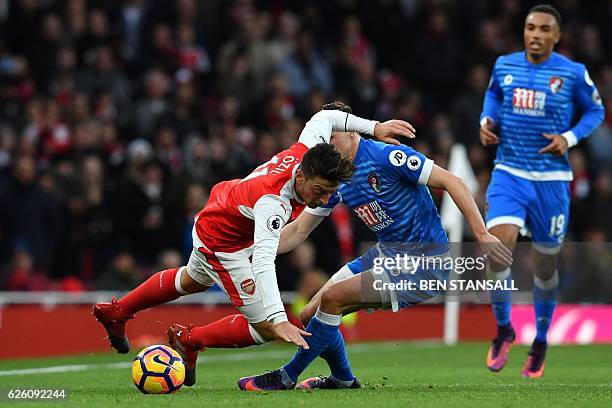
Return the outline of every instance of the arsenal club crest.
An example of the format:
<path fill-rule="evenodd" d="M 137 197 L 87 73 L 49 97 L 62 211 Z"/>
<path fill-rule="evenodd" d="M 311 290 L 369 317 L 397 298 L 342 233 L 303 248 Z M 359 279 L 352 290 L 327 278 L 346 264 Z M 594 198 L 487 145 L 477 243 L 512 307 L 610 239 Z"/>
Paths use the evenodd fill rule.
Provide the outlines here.
<path fill-rule="evenodd" d="M 554 76 L 550 78 L 549 86 L 552 93 L 555 94 L 559 92 L 563 84 L 563 79 L 559 77 L 555 76 Z"/>
<path fill-rule="evenodd" d="M 377 193 L 379 193 L 381 185 L 379 177 L 374 173 L 372 173 L 368 175 L 368 181 L 373 190 Z"/>
<path fill-rule="evenodd" d="M 255 291 L 255 283 L 253 279 L 249 278 L 241 282 L 241 287 L 244 292 L 249 295 L 253 295 Z"/>

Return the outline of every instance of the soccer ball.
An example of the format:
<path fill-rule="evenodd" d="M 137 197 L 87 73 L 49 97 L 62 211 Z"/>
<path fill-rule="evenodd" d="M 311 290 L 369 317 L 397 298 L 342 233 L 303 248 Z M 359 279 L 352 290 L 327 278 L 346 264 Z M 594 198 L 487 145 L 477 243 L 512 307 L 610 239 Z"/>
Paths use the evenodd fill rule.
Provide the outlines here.
<path fill-rule="evenodd" d="M 178 353 L 170 347 L 163 345 L 153 345 L 142 350 L 135 358 L 132 365 L 132 374 L 133 382 L 140 391 L 146 394 L 164 394 L 177 392 L 183 384 L 185 376 L 185 367 L 182 359 Z"/>

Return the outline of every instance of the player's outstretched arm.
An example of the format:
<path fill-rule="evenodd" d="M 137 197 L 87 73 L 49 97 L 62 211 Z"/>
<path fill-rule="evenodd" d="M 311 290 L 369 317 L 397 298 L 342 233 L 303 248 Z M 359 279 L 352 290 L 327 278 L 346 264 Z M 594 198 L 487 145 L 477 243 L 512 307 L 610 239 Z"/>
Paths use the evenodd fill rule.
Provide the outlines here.
<path fill-rule="evenodd" d="M 288 321 L 284 321 L 273 326 L 274 334 L 275 332 L 276 337 L 287 342 L 293 343 L 300 347 L 302 347 L 305 349 L 309 349 L 308 343 L 304 340 L 303 336 L 311 336 L 311 333 L 306 332 L 306 331 L 295 326 Z"/>
<path fill-rule="evenodd" d="M 415 130 L 413 126 L 407 122 L 402 120 L 392 119 L 378 124 L 376 124 L 374 130 L 374 137 L 378 140 L 385 143 L 400 146 L 402 144 L 393 137 L 397 136 L 402 136 L 410 138 L 415 138 Z"/>
<path fill-rule="evenodd" d="M 272 323 L 275 336 L 281 339 L 307 349 L 308 345 L 303 337 L 310 335 L 303 330 L 291 324 L 288 320 L 277 283 L 275 264 L 276 255 L 279 244 L 281 230 L 289 218 L 291 213 L 289 203 L 284 201 L 279 197 L 267 195 L 259 199 L 253 208 L 255 226 L 254 231 L 254 240 L 251 269 L 255 280 L 255 288 L 261 295 L 266 316 L 266 320 Z"/>
<path fill-rule="evenodd" d="M 402 136 L 414 138 L 414 128 L 407 122 L 399 120 L 392 120 L 381 123 L 371 120 L 364 119 L 350 113 L 339 110 L 321 110 L 314 115 L 306 124 L 301 133 L 298 141 L 310 148 L 319 143 L 329 143 L 330 141 L 332 132 L 355 132 L 370 135 L 381 141 L 392 144 L 400 144 L 397 140 L 393 139 L 393 136 Z"/>
<path fill-rule="evenodd" d="M 372 135 L 378 140 L 388 144 L 396 145 L 400 145 L 400 142 L 393 137 L 397 136 L 404 136 L 410 138 L 414 138 L 416 132 L 413 126 L 408 122 L 401 120 L 392 119 L 382 123 L 376 122 Z M 352 108 L 349 106 L 339 101 L 335 101 L 324 105 L 323 104 L 322 111 L 340 111 L 348 114 L 352 114 Z M 347 119 L 345 122 L 345 132 L 347 131 L 346 126 L 350 118 L 347 114 Z M 335 127 L 334 127 L 334 131 L 342 131 Z"/>
<path fill-rule="evenodd" d="M 325 217 L 311 214 L 305 211 L 303 211 L 295 220 L 287 225 L 281 230 L 280 243 L 276 254 L 283 254 L 289 252 L 294 249 L 308 238 L 309 234 L 318 226 Z"/>
<path fill-rule="evenodd" d="M 434 164 L 433 168 L 429 177 L 427 185 L 436 188 L 441 188 L 447 191 L 459 209 L 466 219 L 476 238 L 487 255 L 492 261 L 501 265 L 508 266 L 512 264 L 512 253 L 501 241 L 487 231 L 486 227 L 478 208 L 472 196 L 463 181 L 458 177 L 444 169 Z"/>

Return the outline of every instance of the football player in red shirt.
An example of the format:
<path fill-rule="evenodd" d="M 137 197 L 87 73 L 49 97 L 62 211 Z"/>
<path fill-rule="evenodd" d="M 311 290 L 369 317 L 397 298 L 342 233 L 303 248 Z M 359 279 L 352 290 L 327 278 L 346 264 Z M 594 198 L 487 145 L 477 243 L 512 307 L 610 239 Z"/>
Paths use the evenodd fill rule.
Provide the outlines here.
<path fill-rule="evenodd" d="M 197 215 L 192 235 L 194 248 L 186 266 L 158 272 L 121 299 L 94 305 L 93 314 L 106 330 L 112 346 L 120 353 L 128 353 L 130 345 L 125 332 L 125 324 L 136 312 L 177 299 L 181 296 L 204 291 L 216 283 L 223 289 L 240 312 L 202 327 L 172 325 L 168 331 L 170 345 L 182 355 L 186 364 L 185 386 L 195 384 L 195 365 L 198 351 L 208 347 L 234 348 L 266 343 L 278 338 L 308 348 L 303 336 L 310 334 L 288 322 L 276 280 L 275 260 L 282 227 L 297 217 L 306 206 L 314 208 L 325 204 L 341 182 L 350 179 L 353 169 L 351 160 L 343 157 L 329 142 L 333 131 L 353 131 L 371 135 L 386 142 L 397 144 L 393 135 L 414 137 L 412 126 L 403 121 L 393 120 L 382 123 L 364 119 L 335 109 L 335 104 L 329 104 L 311 118 L 305 126 L 297 142 L 257 168 L 246 178 L 222 182 L 213 187 L 207 204 Z"/>

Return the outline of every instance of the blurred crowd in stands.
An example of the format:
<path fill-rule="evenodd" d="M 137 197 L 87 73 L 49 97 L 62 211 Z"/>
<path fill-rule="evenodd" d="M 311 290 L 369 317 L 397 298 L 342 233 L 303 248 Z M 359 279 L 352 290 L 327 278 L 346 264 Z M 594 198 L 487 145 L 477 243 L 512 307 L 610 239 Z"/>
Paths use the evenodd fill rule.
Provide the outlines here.
<path fill-rule="evenodd" d="M 251 0 L 163 0 L 89 1 L 16 0 L 0 3 L 0 290 L 77 290 L 90 289 L 128 290 L 154 271 L 183 264 L 191 249 L 192 216 L 205 204 L 210 187 L 221 180 L 246 176 L 250 170 L 296 140 L 306 120 L 325 103 L 335 98 L 349 103 L 357 115 L 382 121 L 391 118 L 406 119 L 417 128 L 417 140 L 407 142 L 445 167 L 452 144 L 464 143 L 481 187 L 476 198 L 482 209 L 495 149 L 483 149 L 478 142 L 479 115 L 491 68 L 498 55 L 521 50 L 524 15 L 535 2 L 512 0 L 315 0 L 311 1 Z M 610 241 L 612 227 L 612 40 L 612 1 L 553 1 L 563 15 L 563 38 L 556 50 L 587 65 L 606 106 L 606 122 L 587 140 L 569 154 L 576 174 L 571 186 L 573 202 L 569 241 Z M 281 289 L 308 288 L 360 252 L 362 243 L 374 238 L 345 208 L 338 208 L 296 253 L 278 258 Z"/>

